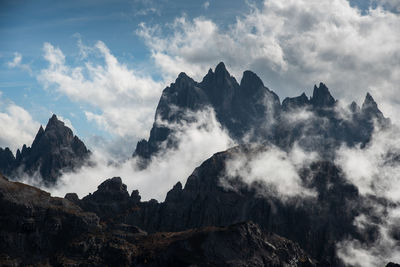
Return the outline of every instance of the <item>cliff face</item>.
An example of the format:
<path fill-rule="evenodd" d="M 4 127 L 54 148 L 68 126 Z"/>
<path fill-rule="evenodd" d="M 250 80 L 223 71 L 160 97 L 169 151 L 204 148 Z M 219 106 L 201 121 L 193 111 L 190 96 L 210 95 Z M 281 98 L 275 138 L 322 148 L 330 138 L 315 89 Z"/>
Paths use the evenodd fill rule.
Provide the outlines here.
<path fill-rule="evenodd" d="M 322 83 L 314 88 L 312 97 L 308 98 L 304 93 L 297 97 L 283 99 L 282 105 L 278 96 L 272 91 L 267 88 L 256 74 L 250 71 L 244 71 L 240 84 L 230 75 L 224 64 L 220 63 L 213 72 L 211 68 L 201 82 L 197 82 L 182 72 L 174 82 L 164 90 L 157 106 L 154 123 L 148 140 L 140 140 L 133 155 L 148 159 L 160 150 L 161 145 L 164 141 L 168 147 L 174 146 L 174 141 L 170 137 L 174 130 L 168 127 L 168 123 L 185 122 L 191 122 L 187 115 L 190 112 L 197 111 L 210 107 L 214 110 L 218 121 L 227 131 L 233 140 L 240 144 L 244 142 L 270 142 L 284 149 L 291 147 L 295 142 L 307 150 L 316 150 L 322 154 L 328 154 L 343 143 L 352 146 L 360 143 L 364 145 L 369 141 L 374 128 L 374 121 L 380 127 L 386 127 L 390 122 L 385 118 L 370 94 L 367 95 L 361 109 L 355 102 L 343 110 L 331 94 L 326 85 Z"/>
<path fill-rule="evenodd" d="M 258 225 L 263 231 L 272 232 L 296 242 L 308 253 L 320 262 L 324 262 L 325 266 L 342 266 L 342 262 L 336 257 L 336 244 L 344 239 L 351 238 L 359 241 L 364 244 L 373 243 L 377 238 L 379 229 L 377 225 L 369 225 L 361 232 L 354 224 L 355 218 L 361 214 L 369 214 L 379 221 L 385 220 L 374 215 L 374 205 L 379 202 L 382 206 L 382 200 L 372 197 L 365 197 L 360 195 L 357 188 L 347 181 L 341 170 L 333 163 L 329 161 L 318 161 L 301 169 L 299 174 L 303 188 L 316 191 L 315 197 L 305 197 L 297 196 L 286 199 L 274 193 L 268 184 L 258 183 L 250 185 L 238 177 L 231 179 L 228 187 L 221 182 L 221 178 L 226 175 L 226 162 L 238 156 L 245 156 L 249 158 L 261 151 L 271 149 L 262 145 L 255 146 L 240 146 L 224 152 L 217 153 L 200 165 L 188 178 L 184 187 L 179 182 L 169 191 L 164 202 L 160 203 L 154 200 L 141 202 L 136 190 L 129 196 L 121 181 L 117 179 L 106 181 L 111 184 L 118 182 L 112 195 L 104 184 L 94 193 L 77 202 L 84 210 L 94 212 L 104 221 L 110 220 L 111 213 L 113 221 L 135 225 L 151 233 L 162 231 L 172 232 L 212 226 L 227 226 L 245 221 L 251 221 Z M 387 208 L 395 203 L 385 203 Z"/>
<path fill-rule="evenodd" d="M 64 247 L 65 243 L 80 235 L 84 232 L 95 231 L 100 228 L 99 219 L 95 214 L 83 212 L 78 206 L 65 199 L 59 198 L 52 198 L 49 193 L 27 185 L 16 182 L 11 182 L 0 176 L 0 261 L 2 266 L 22 266 L 44 261 L 49 257 Z"/>
<path fill-rule="evenodd" d="M 58 266 L 75 266 L 80 265 L 93 266 L 206 266 L 319 266 L 316 261 L 310 258 L 296 243 L 271 233 L 265 233 L 256 225 L 250 222 L 238 224 L 226 227 L 211 227 L 171 233 L 156 233 L 149 235 L 135 226 L 108 221 L 102 221 L 93 213 L 85 212 L 70 200 L 51 197 L 48 193 L 27 185 L 9 181 L 0 176 L 0 266 L 25 266 L 29 265 Z M 109 198 L 113 193 L 105 197 L 105 192 L 125 191 L 114 187 L 122 184 L 118 178 L 114 178 L 99 186 L 98 198 Z M 119 197 L 116 201 L 122 201 Z"/>
<path fill-rule="evenodd" d="M 278 96 L 273 92 L 266 88 L 259 77 L 252 72 L 248 71 L 245 72 L 239 85 L 234 77 L 230 75 L 223 63 L 220 63 L 215 69 L 215 73 L 211 69 L 199 84 L 184 73 L 181 73 L 173 84 L 164 89 L 156 110 L 155 121 L 150 132 L 150 136 L 148 140 L 143 140 L 138 143 L 134 155 L 149 159 L 155 153 L 159 151 L 160 144 L 165 141 L 168 143 L 172 129 L 167 126 L 161 126 L 159 120 L 169 123 L 188 121 L 187 112 L 198 111 L 210 106 L 215 112 L 217 120 L 227 129 L 232 138 L 238 140 L 244 137 L 244 135 L 251 131 L 257 132 L 260 135 L 271 135 L 271 130 L 264 127 L 267 124 L 273 124 L 273 118 L 279 114 L 280 108 L 280 102 Z"/>
<path fill-rule="evenodd" d="M 56 183 L 58 178 L 63 171 L 66 172 L 74 170 L 86 163 L 90 155 L 90 152 L 79 138 L 73 134 L 72 130 L 68 127 L 54 115 L 49 120 L 45 129 L 40 127 L 30 148 L 23 144 L 22 149 L 17 151 L 15 159 L 9 149 L 0 150 L 0 171 L 5 174 L 11 177 L 19 177 L 22 171 L 31 176 L 39 174 L 42 179 L 44 184 L 48 185 L 52 185 Z"/>
<path fill-rule="evenodd" d="M 362 209 L 361 205 L 362 199 L 359 195 L 357 188 L 347 182 L 338 168 L 330 162 L 317 162 L 304 169 L 302 175 L 305 187 L 312 188 L 318 192 L 318 197 L 309 199 L 295 198 L 285 201 L 272 194 L 259 195 L 257 190 L 238 179 L 232 182 L 232 191 L 221 185 L 221 179 L 225 174 L 226 161 L 240 153 L 249 154 L 254 153 L 253 148 L 239 147 L 225 152 L 217 153 L 198 167 L 188 179 L 184 188 L 179 183 L 169 192 L 164 202 L 159 204 L 152 202 L 139 203 L 139 209 L 125 216 L 124 220 L 131 222 L 149 231 L 179 231 L 190 228 L 214 225 L 228 225 L 242 221 L 250 220 L 258 224 L 262 229 L 273 232 L 297 242 L 309 253 L 318 260 L 327 260 L 335 266 L 341 264 L 336 257 L 335 244 L 339 241 L 349 236 L 362 239 L 352 222 Z M 262 188 L 264 184 L 258 184 L 258 188 Z M 268 188 L 264 191 L 268 193 Z"/>

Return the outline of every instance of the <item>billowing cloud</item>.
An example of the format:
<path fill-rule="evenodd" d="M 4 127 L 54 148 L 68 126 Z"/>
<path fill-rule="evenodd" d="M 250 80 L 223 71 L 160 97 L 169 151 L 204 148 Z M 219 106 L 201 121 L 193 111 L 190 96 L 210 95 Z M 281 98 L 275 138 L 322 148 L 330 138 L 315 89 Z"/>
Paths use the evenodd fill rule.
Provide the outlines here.
<path fill-rule="evenodd" d="M 67 96 L 73 101 L 80 103 L 88 104 L 96 110 L 85 110 L 86 117 L 89 121 L 93 121 L 97 123 L 99 127 L 118 137 L 124 137 L 129 136 L 135 138 L 142 138 L 147 136 L 153 120 L 156 103 L 161 93 L 162 87 L 162 83 L 154 81 L 150 76 L 128 68 L 127 66 L 119 62 L 116 57 L 112 55 L 110 51 L 104 43 L 99 41 L 94 47 L 90 47 L 84 46 L 80 41 L 79 46 L 85 48 L 81 54 L 81 59 L 87 60 L 79 66 L 73 67 L 67 64 L 65 56 L 61 50 L 49 43 L 44 43 L 44 58 L 49 64 L 48 68 L 42 70 L 38 79 L 47 87 Z M 88 58 L 88 53 L 95 53 L 105 62 L 96 64 Z"/>
<path fill-rule="evenodd" d="M 13 103 L 6 103 L 2 101 L 0 103 L 1 107 L 0 112 L 0 130 L 1 134 L 0 139 L 0 147 L 8 147 L 15 153 L 17 149 L 22 147 L 23 144 L 30 146 L 32 142 L 34 137 L 40 126 L 40 124 L 34 120 L 31 116 L 28 111 L 21 107 Z"/>
<path fill-rule="evenodd" d="M 400 247 L 396 236 L 398 236 L 399 230 L 398 226 L 400 221 L 400 185 L 399 181 L 400 165 L 399 161 L 400 149 L 399 128 L 395 126 L 389 129 L 381 130 L 377 129 L 374 133 L 372 139 L 368 145 L 364 148 L 357 147 L 353 148 L 343 147 L 337 151 L 336 162 L 343 170 L 347 179 L 353 184 L 357 186 L 360 194 L 367 198 L 373 197 L 369 204 L 372 210 L 368 213 L 360 215 L 354 222 L 362 233 L 367 225 L 378 227 L 378 237 L 373 243 L 361 243 L 357 240 L 344 240 L 337 245 L 338 249 L 338 256 L 351 266 L 383 266 L 390 261 L 396 262 L 400 262 Z M 372 201 L 375 199 L 383 199 L 386 201 Z M 391 204 L 385 205 L 386 202 Z M 379 218 L 378 222 L 375 218 Z"/>
<path fill-rule="evenodd" d="M 190 115 L 196 118 L 196 121 L 192 123 L 168 124 L 168 127 L 176 130 L 173 137 L 178 142 L 178 146 L 164 151 L 154 157 L 148 167 L 143 170 L 138 170 L 136 162 L 136 158 L 117 164 L 110 164 L 107 157 L 95 150 L 92 160 L 96 162 L 96 166 L 85 166 L 76 173 L 65 173 L 61 178 L 59 185 L 55 187 L 46 189 L 54 195 L 63 197 L 67 192 L 76 192 L 82 197 L 96 190 L 97 186 L 106 179 L 115 176 L 120 176 L 127 185 L 129 190 L 138 189 L 144 201 L 153 198 L 163 202 L 167 192 L 171 189 L 173 185 L 179 181 L 184 183 L 191 172 L 207 158 L 216 152 L 225 150 L 234 145 L 233 141 L 228 136 L 216 119 L 213 110 L 207 109 Z M 32 184 L 35 182 L 31 180 L 26 181 Z"/>
<path fill-rule="evenodd" d="M 397 31 L 400 27 L 400 16 L 379 6 L 363 14 L 356 8 L 351 7 L 347 0 L 324 0 L 320 1 L 298 0 L 281 1 L 277 0 L 267 0 L 261 8 L 253 7 L 249 13 L 237 18 L 235 23 L 222 27 L 211 20 L 203 17 L 188 19 L 184 17 L 178 18 L 169 25 L 142 25 L 138 32 L 151 50 L 153 59 L 165 77 L 175 77 L 179 71 L 184 71 L 195 78 L 200 79 L 207 69 L 220 61 L 224 61 L 236 77 L 240 77 L 242 69 L 251 69 L 263 78 L 265 84 L 276 91 L 281 96 L 295 96 L 319 81 L 325 81 L 337 97 L 360 101 L 365 95 L 366 91 L 370 91 L 381 105 L 385 114 L 394 117 L 400 101 L 399 89 L 400 79 L 400 36 Z"/>
<path fill-rule="evenodd" d="M 316 160 L 317 156 L 315 153 L 307 153 L 295 145 L 290 152 L 286 152 L 276 147 L 272 146 L 263 147 L 257 146 L 249 153 L 235 153 L 226 163 L 226 172 L 225 176 L 221 177 L 221 184 L 228 189 L 236 190 L 231 182 L 238 178 L 250 187 L 252 187 L 261 195 L 273 195 L 283 200 L 296 196 L 307 197 L 313 197 L 317 193 L 307 188 L 303 187 L 301 178 L 299 176 L 299 170 L 305 166 Z"/>
<path fill-rule="evenodd" d="M 13 68 L 19 68 L 23 70 L 28 71 L 30 73 L 32 72 L 31 68 L 29 64 L 26 64 L 22 63 L 23 55 L 17 52 L 15 52 L 14 55 L 14 57 L 12 61 L 10 61 L 7 63 L 8 67 Z"/>
<path fill-rule="evenodd" d="M 353 148 L 343 147 L 337 151 L 336 162 L 343 170 L 348 180 L 358 187 L 361 194 L 366 195 L 373 195 L 391 200 L 400 203 L 400 185 L 399 181 L 400 165 L 399 161 L 400 145 L 399 128 L 395 126 L 389 129 L 375 131 L 370 142 L 365 148 L 357 147 Z"/>

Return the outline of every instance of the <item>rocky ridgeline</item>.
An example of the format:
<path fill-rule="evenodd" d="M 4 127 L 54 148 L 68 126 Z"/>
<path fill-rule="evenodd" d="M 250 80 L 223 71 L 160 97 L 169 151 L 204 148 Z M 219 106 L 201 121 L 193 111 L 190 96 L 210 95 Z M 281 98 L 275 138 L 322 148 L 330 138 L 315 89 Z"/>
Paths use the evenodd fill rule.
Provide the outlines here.
<path fill-rule="evenodd" d="M 155 200 L 141 202 L 137 189 L 130 196 L 120 178 L 113 178 L 106 181 L 99 186 L 97 191 L 80 200 L 75 197 L 73 201 L 85 211 L 97 213 L 101 221 L 134 225 L 150 233 L 165 232 L 178 232 L 207 227 L 218 226 L 226 227 L 245 221 L 252 221 L 264 232 L 277 234 L 295 242 L 311 256 L 324 266 L 343 266 L 342 262 L 336 257 L 336 244 L 344 239 L 351 238 L 365 244 L 373 243 L 378 237 L 379 228 L 376 224 L 366 225 L 362 232 L 354 224 L 355 218 L 361 214 L 371 215 L 376 223 L 383 222 L 384 218 L 379 218 L 374 212 L 374 206 L 378 203 L 384 207 L 393 207 L 394 203 L 387 203 L 383 206 L 384 200 L 373 197 L 369 198 L 360 195 L 356 187 L 348 182 L 339 168 L 334 164 L 328 161 L 321 161 L 315 162 L 301 170 L 300 174 L 304 187 L 314 190 L 318 195 L 310 198 L 295 197 L 287 200 L 268 191 L 268 185 L 260 183 L 250 187 L 239 179 L 231 180 L 231 189 L 221 186 L 221 179 L 225 174 L 226 161 L 241 154 L 249 156 L 269 149 L 263 146 L 240 146 L 224 152 L 217 153 L 194 170 L 183 187 L 181 183 L 177 183 L 168 193 L 164 202 L 159 203 Z M 260 189 L 264 189 L 265 194 L 259 195 Z M 393 232 L 393 238 L 396 238 L 396 232 Z"/>
<path fill-rule="evenodd" d="M 33 187 L 15 182 L 11 182 L 0 176 L 0 266 L 169 266 L 320 266 L 303 251 L 296 243 L 275 234 L 263 232 L 256 224 L 250 222 L 221 227 L 207 227 L 179 232 L 161 232 L 148 234 L 135 226 L 111 219 L 103 221 L 94 213 L 85 211 L 76 204 L 76 198 L 72 195 L 67 195 L 71 200 L 51 197 L 50 194 Z M 95 209 L 103 216 L 109 218 L 109 210 L 102 214 L 101 210 L 120 208 L 112 205 L 130 201 L 133 205 L 129 207 L 138 209 L 136 196 L 127 195 L 126 188 L 121 182 L 120 178 L 113 178 L 100 185 L 96 193 L 82 200 L 84 206 L 90 202 L 100 204 Z M 108 204 L 101 206 L 105 199 Z"/>
<path fill-rule="evenodd" d="M 73 134 L 72 130 L 66 126 L 62 121 L 58 120 L 57 116 L 53 115 L 49 120 L 45 130 L 41 125 L 30 148 L 24 144 L 21 150 L 18 148 L 15 158 L 9 148 L 4 149 L 0 148 L 0 172 L 12 178 L 18 178 L 25 174 L 36 177 L 41 181 L 48 186 L 55 184 L 62 172 L 66 172 L 76 170 L 88 161 L 90 152 L 79 138 Z"/>
<path fill-rule="evenodd" d="M 138 142 L 134 155 L 146 160 L 159 151 L 163 142 L 169 147 L 176 145 L 172 137 L 175 130 L 169 127 L 168 124 L 190 122 L 192 118 L 188 113 L 202 110 L 210 106 L 215 112 L 217 120 L 227 131 L 233 140 L 240 144 L 244 140 L 252 142 L 270 142 L 284 149 L 290 148 L 292 144 L 296 142 L 304 149 L 317 151 L 324 155 L 328 154 L 343 143 L 352 146 L 360 143 L 365 144 L 369 141 L 374 128 L 374 121 L 383 128 L 391 122 L 385 118 L 370 94 L 367 94 L 364 102 L 361 108 L 354 102 L 344 110 L 338 105 L 338 101 L 333 98 L 325 84 L 322 83 L 314 88 L 312 97 L 308 98 L 304 93 L 297 97 L 283 99 L 282 105 L 276 93 L 267 88 L 256 74 L 250 71 L 245 71 L 239 85 L 234 77 L 229 74 L 224 64 L 220 62 L 213 72 L 211 68 L 201 82 L 196 82 L 184 73 L 180 74 L 174 83 L 164 89 L 156 110 L 155 121 L 149 135 L 149 139 Z M 305 111 L 312 115 L 304 119 L 296 117 L 301 111 Z"/>

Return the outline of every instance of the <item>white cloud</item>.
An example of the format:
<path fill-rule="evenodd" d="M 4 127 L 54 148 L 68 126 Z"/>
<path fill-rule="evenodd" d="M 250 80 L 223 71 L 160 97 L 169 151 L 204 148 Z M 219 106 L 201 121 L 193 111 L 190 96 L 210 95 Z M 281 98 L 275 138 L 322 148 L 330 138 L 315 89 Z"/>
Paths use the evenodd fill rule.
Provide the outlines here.
<path fill-rule="evenodd" d="M 397 113 L 400 96 L 398 92 L 400 81 L 400 36 L 398 32 L 400 25 L 400 15 L 378 8 L 369 10 L 365 16 L 356 8 L 352 8 L 346 0 L 291 0 L 287 1 L 267 0 L 261 8 L 254 7 L 250 13 L 238 18 L 236 22 L 226 27 L 221 27 L 211 20 L 203 17 L 196 18 L 189 20 L 184 17 L 176 19 L 172 24 L 165 26 L 158 25 L 152 26 L 142 24 L 138 33 L 145 41 L 152 52 L 152 57 L 166 78 L 175 77 L 181 70 L 199 80 L 205 72 L 219 61 L 224 61 L 235 76 L 240 77 L 242 69 L 251 69 L 258 73 L 263 79 L 266 85 L 276 89 L 280 96 L 290 96 L 301 93 L 304 88 L 311 88 L 312 84 L 322 81 L 326 82 L 336 96 L 342 98 L 361 100 L 367 91 L 371 92 L 381 105 L 386 114 L 394 117 Z"/>
<path fill-rule="evenodd" d="M 379 5 L 388 10 L 391 11 L 395 12 L 400 13 L 400 2 L 397 0 L 376 0 L 372 2 L 374 2 Z"/>
<path fill-rule="evenodd" d="M 303 187 L 301 179 L 298 174 L 299 170 L 316 159 L 316 154 L 312 153 L 307 153 L 295 145 L 289 153 L 285 152 L 274 146 L 266 147 L 254 147 L 250 153 L 235 152 L 232 158 L 228 159 L 226 163 L 226 175 L 221 178 L 221 184 L 228 189 L 235 189 L 235 185 L 230 182 L 238 177 L 249 186 L 257 190 L 259 194 L 264 195 L 264 194 L 273 195 L 283 200 L 296 196 L 307 197 L 311 197 L 315 196 L 315 192 L 307 188 Z"/>
<path fill-rule="evenodd" d="M 398 127 L 395 126 L 389 129 L 381 130 L 377 129 L 374 133 L 371 142 L 364 148 L 353 148 L 343 147 L 337 151 L 336 162 L 343 170 L 347 179 L 353 184 L 357 186 L 359 191 L 362 196 L 367 197 L 372 196 L 372 199 L 368 205 L 373 209 L 368 213 L 363 214 L 355 220 L 355 224 L 359 229 L 360 232 L 364 232 L 366 225 L 375 225 L 378 229 L 378 237 L 374 242 L 363 244 L 356 240 L 344 240 L 337 245 L 338 249 L 338 256 L 344 260 L 347 264 L 354 266 L 383 266 L 390 261 L 400 262 L 400 247 L 398 242 L 393 237 L 393 230 L 399 232 L 398 226 L 400 221 L 400 185 L 399 181 L 400 165 L 398 156 L 400 152 L 400 140 Z M 384 199 L 391 205 L 386 205 L 381 201 L 374 201 L 374 199 Z M 380 218 L 379 222 L 375 219 Z"/>
<path fill-rule="evenodd" d="M 227 133 L 223 130 L 216 119 L 213 111 L 208 109 L 191 115 L 197 117 L 196 122 L 188 124 L 167 124 L 170 128 L 178 130 L 175 134 L 174 138 L 178 141 L 178 147 L 161 153 L 153 158 L 149 166 L 143 170 L 137 170 L 136 159 L 131 159 L 123 163 L 117 164 L 109 164 L 109 159 L 98 151 L 94 151 L 93 159 L 96 163 L 95 167 L 85 166 L 76 173 L 67 173 L 62 176 L 58 187 L 46 189 L 54 195 L 63 197 L 67 192 L 76 192 L 82 197 L 96 190 L 97 186 L 106 179 L 111 177 L 118 176 L 122 177 L 124 183 L 127 184 L 129 190 L 138 189 L 144 201 L 153 198 L 163 202 L 167 192 L 171 189 L 173 185 L 179 181 L 184 183 L 191 172 L 207 158 L 217 151 L 223 151 L 235 144 L 229 137 Z M 31 180 L 26 182 L 34 183 Z"/>
<path fill-rule="evenodd" d="M 336 162 L 343 170 L 347 179 L 357 186 L 361 194 L 366 195 L 371 194 L 379 197 L 383 197 L 392 201 L 400 202 L 400 185 L 399 181 L 400 165 L 396 156 L 400 151 L 400 139 L 398 127 L 395 126 L 386 130 L 379 130 L 375 131 L 369 144 L 364 148 L 357 147 L 355 148 L 342 147 L 337 151 Z"/>
<path fill-rule="evenodd" d="M 392 235 L 392 230 L 399 230 L 398 226 L 400 221 L 400 208 L 393 208 L 388 211 L 388 213 L 383 214 L 379 214 L 383 220 L 382 224 L 377 225 L 378 229 L 378 238 L 371 244 L 363 244 L 356 240 L 346 240 L 342 241 L 337 244 L 338 251 L 338 255 L 348 266 L 363 267 L 386 266 L 387 263 L 392 262 L 400 263 L 400 246 L 397 240 L 394 239 Z M 370 221 L 366 221 L 367 224 L 374 224 Z"/>
<path fill-rule="evenodd" d="M 151 77 L 135 70 L 130 69 L 125 65 L 119 62 L 115 56 L 113 56 L 105 44 L 99 41 L 94 47 L 86 47 L 80 42 L 81 52 L 83 59 L 88 58 L 88 53 L 96 52 L 98 56 L 104 60 L 104 64 L 95 64 L 91 60 L 87 59 L 85 63 L 80 66 L 74 67 L 69 66 L 61 49 L 55 47 L 49 43 L 44 43 L 44 57 L 49 63 L 48 68 L 42 70 L 38 79 L 48 88 L 54 89 L 60 93 L 66 95 L 73 101 L 88 104 L 100 111 L 85 110 L 86 118 L 95 122 L 103 129 L 116 136 L 123 137 L 129 136 L 136 139 L 147 137 L 150 128 L 152 124 L 156 105 L 162 90 L 162 83 L 154 81 Z"/>
<path fill-rule="evenodd" d="M 0 139 L 0 147 L 8 147 L 15 153 L 17 149 L 22 147 L 23 144 L 30 146 L 34 138 L 34 137 L 40 126 L 40 124 L 34 120 L 28 112 L 23 108 L 13 103 L 7 103 L 1 102 L 0 121 L 0 130 L 1 134 Z"/>
<path fill-rule="evenodd" d="M 21 53 L 16 52 L 15 51 L 13 60 L 7 63 L 7 65 L 11 68 L 19 68 L 23 70 L 28 71 L 30 73 L 32 73 L 32 71 L 29 64 L 23 64 L 22 61 L 23 57 Z"/>
<path fill-rule="evenodd" d="M 57 115 L 58 119 L 63 122 L 64 122 L 65 126 L 66 126 L 71 129 L 74 133 L 75 135 L 76 133 L 76 131 L 72 124 L 72 123 L 69 119 L 64 117 L 60 115 Z"/>
<path fill-rule="evenodd" d="M 203 3 L 203 8 L 207 10 L 209 8 L 210 4 L 210 3 L 211 2 L 207 1 Z"/>

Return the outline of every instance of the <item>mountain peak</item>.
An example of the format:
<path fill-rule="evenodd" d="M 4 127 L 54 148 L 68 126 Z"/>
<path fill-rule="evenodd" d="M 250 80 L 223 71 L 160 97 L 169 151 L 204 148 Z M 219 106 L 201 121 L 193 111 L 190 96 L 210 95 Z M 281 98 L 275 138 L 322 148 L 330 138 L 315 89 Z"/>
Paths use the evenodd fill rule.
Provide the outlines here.
<path fill-rule="evenodd" d="M 42 126 L 40 127 L 31 146 L 32 147 L 23 146 L 22 149 L 17 151 L 16 160 L 16 169 L 22 166 L 24 171 L 28 174 L 39 172 L 42 177 L 44 183 L 50 185 L 56 183 L 58 177 L 62 174 L 62 170 L 73 170 L 82 166 L 88 159 L 90 152 L 79 138 L 73 134 L 72 130 L 69 128 L 53 114 L 49 120 L 44 130 Z"/>
<path fill-rule="evenodd" d="M 60 121 L 54 113 L 51 118 L 49 120 L 46 126 L 45 132 L 46 131 L 47 131 L 52 128 L 57 128 L 62 127 L 64 126 L 64 122 Z"/>
<path fill-rule="evenodd" d="M 288 97 L 283 100 L 282 105 L 282 109 L 286 111 L 304 107 L 308 105 L 309 104 L 309 100 L 305 93 L 303 92 L 300 96 L 294 97 Z"/>
<path fill-rule="evenodd" d="M 227 72 L 227 70 L 225 64 L 222 62 L 221 62 L 216 66 L 215 71 L 215 73 L 224 72 L 222 71 Z"/>
<path fill-rule="evenodd" d="M 227 69 L 226 68 L 225 64 L 222 62 L 221 62 L 216 66 L 215 71 L 215 75 L 217 78 L 218 79 L 223 78 L 223 80 L 226 76 L 226 78 L 230 78 L 231 76 Z"/>
<path fill-rule="evenodd" d="M 310 101 L 314 106 L 319 107 L 330 107 L 334 105 L 336 101 L 335 100 L 330 93 L 329 90 L 325 84 L 321 82 L 318 88 L 315 84 L 314 86 L 313 95 Z"/>
<path fill-rule="evenodd" d="M 370 93 L 367 93 L 364 101 L 362 107 L 363 110 L 368 109 L 372 109 L 370 108 L 377 109 L 378 109 L 377 104 L 374 99 L 371 95 Z"/>
<path fill-rule="evenodd" d="M 255 88 L 264 87 L 264 85 L 262 81 L 254 72 L 248 70 L 243 73 L 242 81 L 241 79 L 240 86 L 242 87 L 246 87 Z"/>
<path fill-rule="evenodd" d="M 45 133 L 45 130 L 44 130 L 42 125 L 40 125 L 40 127 L 38 131 L 32 144 L 32 146 L 33 148 L 36 144 L 37 146 L 37 144 L 41 138 Z M 53 116 L 55 116 L 54 114 Z"/>
<path fill-rule="evenodd" d="M 181 72 L 178 76 L 177 80 L 178 79 L 185 79 L 190 78 L 185 72 Z"/>
<path fill-rule="evenodd" d="M 360 108 L 356 102 L 354 100 L 350 105 L 349 107 L 351 111 L 351 112 L 356 113 L 360 112 Z"/>

